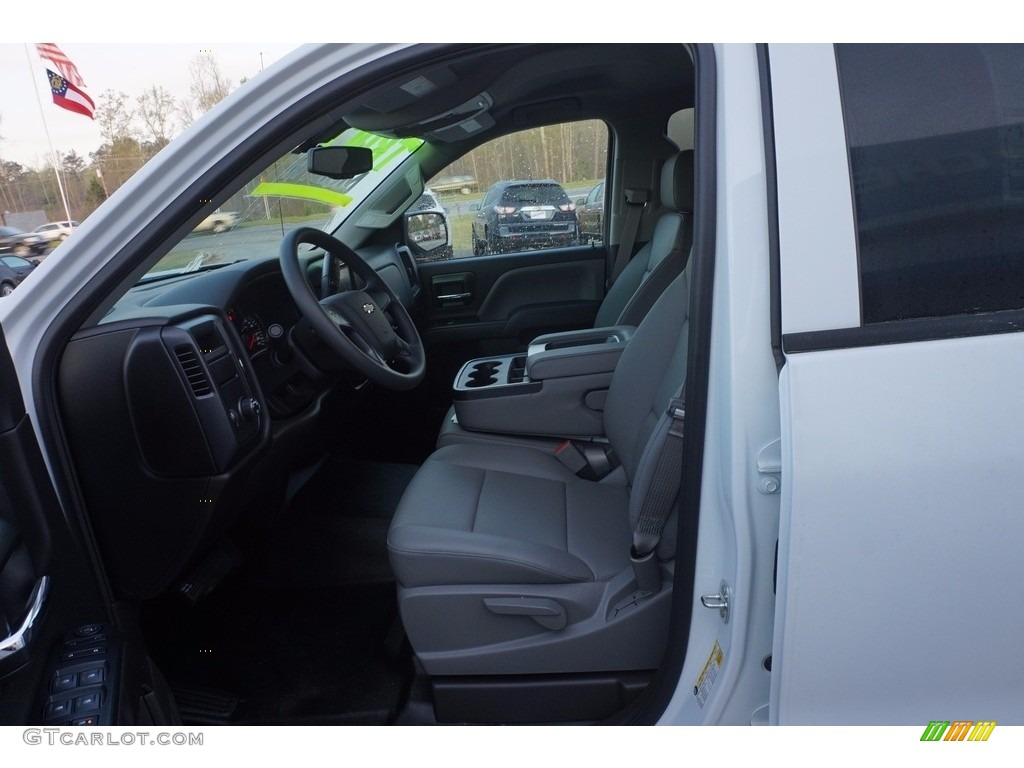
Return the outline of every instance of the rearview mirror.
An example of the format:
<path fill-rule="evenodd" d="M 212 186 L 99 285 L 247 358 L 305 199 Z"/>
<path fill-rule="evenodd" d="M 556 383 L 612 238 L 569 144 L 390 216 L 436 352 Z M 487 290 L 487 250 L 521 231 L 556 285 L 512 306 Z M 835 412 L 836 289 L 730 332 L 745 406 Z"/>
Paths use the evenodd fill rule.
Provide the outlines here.
<path fill-rule="evenodd" d="M 312 174 L 335 179 L 349 179 L 372 170 L 373 164 L 372 150 L 362 147 L 324 146 L 311 148 L 307 152 L 307 171 Z"/>

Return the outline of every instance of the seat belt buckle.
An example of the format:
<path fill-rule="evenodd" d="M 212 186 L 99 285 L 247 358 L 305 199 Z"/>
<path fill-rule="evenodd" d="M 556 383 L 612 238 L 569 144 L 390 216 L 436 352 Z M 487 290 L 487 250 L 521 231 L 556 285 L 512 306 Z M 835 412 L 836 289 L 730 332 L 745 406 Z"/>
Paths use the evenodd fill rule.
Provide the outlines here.
<path fill-rule="evenodd" d="M 581 445 L 567 439 L 556 448 L 554 454 L 557 459 L 572 472 L 583 479 L 590 480 L 600 480 L 619 465 L 615 457 L 603 444 L 588 442 Z"/>
<path fill-rule="evenodd" d="M 669 428 L 669 434 L 682 438 L 684 433 L 685 411 L 685 402 L 680 398 L 673 398 L 669 403 L 666 412 L 671 420 L 671 424 Z"/>
<path fill-rule="evenodd" d="M 567 439 L 562 442 L 554 451 L 554 456 L 573 473 L 577 474 L 581 471 L 589 466 L 586 458 L 582 451 L 573 444 L 572 441 Z"/>

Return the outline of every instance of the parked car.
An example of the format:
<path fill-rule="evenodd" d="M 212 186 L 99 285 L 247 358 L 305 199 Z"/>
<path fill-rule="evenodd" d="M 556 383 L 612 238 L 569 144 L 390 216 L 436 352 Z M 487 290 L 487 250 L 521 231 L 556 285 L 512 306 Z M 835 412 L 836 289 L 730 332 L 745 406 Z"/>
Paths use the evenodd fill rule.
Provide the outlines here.
<path fill-rule="evenodd" d="M 237 212 L 216 211 L 206 217 L 194 228 L 193 232 L 211 232 L 217 234 L 228 231 L 236 226 L 241 219 L 241 214 Z"/>
<path fill-rule="evenodd" d="M 593 242 L 601 242 L 604 236 L 605 182 L 601 181 L 590 189 L 587 195 L 576 200 L 577 211 L 580 227 L 580 241 L 584 243 Z"/>
<path fill-rule="evenodd" d="M 0 254 L 12 254 L 24 257 L 44 255 L 49 247 L 49 241 L 41 235 L 25 232 L 14 227 L 6 226 L 0 226 Z"/>
<path fill-rule="evenodd" d="M 500 181 L 491 186 L 480 203 L 470 207 L 477 211 L 472 224 L 472 243 L 474 256 L 489 253 L 500 253 L 542 247 L 572 246 L 578 242 L 579 227 L 575 211 L 576 207 L 560 184 L 553 180 L 510 180 Z"/>
<path fill-rule="evenodd" d="M 9 255 L 0 256 L 0 296 L 5 297 L 11 294 L 18 285 L 36 268 L 37 263 L 17 256 Z"/>
<path fill-rule="evenodd" d="M 428 44 L 309 45 L 245 82 L 139 170 L 0 307 L 0 723 L 67 743 L 91 724 L 152 737 L 178 726 L 301 724 L 572 723 L 916 726 L 917 735 L 1024 723 L 1021 482 L 1024 471 L 1024 229 L 1021 225 L 1024 47 L 997 45 Z M 448 164 L 502 137 L 489 159 L 529 172 L 516 131 L 544 127 L 551 174 L 570 162 L 553 119 L 599 117 L 611 138 L 586 157 L 607 153 L 606 201 L 646 190 L 634 259 L 619 273 L 662 289 L 650 312 L 629 325 L 596 322 L 627 282 L 608 283 L 609 247 L 568 247 L 416 263 L 405 246 L 405 215 Z M 539 236 L 574 241 L 574 213 L 553 182 L 521 182 L 523 198 L 489 197 L 487 207 L 539 213 L 505 226 L 562 226 Z M 210 209 L 262 185 L 268 222 L 243 239 L 186 237 Z M 329 232 L 275 218 L 274 190 L 338 209 Z M 502 732 L 492 752 L 529 740 L 518 762 L 539 761 L 538 741 Z M 605 214 L 608 244 L 619 243 L 626 216 Z M 686 731 L 677 732 L 668 760 L 690 760 Z M 207 262 L 197 242 L 239 240 Z M 661 268 L 682 251 L 689 260 L 673 275 Z M 646 757 L 637 732 L 617 740 Z"/>
<path fill-rule="evenodd" d="M 62 242 L 79 226 L 79 222 L 64 220 L 66 221 L 49 222 L 33 229 L 33 233 L 35 233 L 46 239 L 47 242 L 51 244 Z"/>

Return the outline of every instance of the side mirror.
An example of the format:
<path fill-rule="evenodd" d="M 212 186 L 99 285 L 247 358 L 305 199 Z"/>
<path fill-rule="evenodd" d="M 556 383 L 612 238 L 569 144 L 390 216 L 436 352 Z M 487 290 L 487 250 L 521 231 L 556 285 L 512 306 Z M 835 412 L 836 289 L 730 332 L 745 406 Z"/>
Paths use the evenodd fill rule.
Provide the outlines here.
<path fill-rule="evenodd" d="M 358 147 L 328 146 L 311 147 L 307 152 L 307 171 L 312 174 L 335 179 L 349 179 L 370 171 L 373 167 L 372 151 L 368 148 Z"/>
<path fill-rule="evenodd" d="M 581 207 L 585 205 L 586 205 L 586 197 L 579 197 L 574 200 L 576 206 Z"/>
<path fill-rule="evenodd" d="M 451 241 L 449 226 L 445 214 L 438 212 L 426 212 L 422 213 L 410 213 L 405 216 L 405 223 L 406 241 L 412 251 L 422 260 L 438 260 L 452 258 L 454 254 Z"/>
<path fill-rule="evenodd" d="M 471 204 L 470 203 L 469 210 L 472 211 L 479 211 L 481 207 L 481 206 L 480 202 L 475 202 Z"/>

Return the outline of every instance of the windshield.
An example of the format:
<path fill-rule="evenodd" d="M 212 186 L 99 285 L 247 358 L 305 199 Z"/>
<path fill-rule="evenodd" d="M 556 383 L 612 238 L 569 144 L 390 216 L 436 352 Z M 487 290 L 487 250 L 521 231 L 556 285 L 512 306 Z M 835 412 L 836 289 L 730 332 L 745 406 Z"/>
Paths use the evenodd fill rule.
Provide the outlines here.
<path fill-rule="evenodd" d="M 394 169 L 423 143 L 419 138 L 392 139 L 349 128 L 324 146 L 368 147 L 373 153 L 373 169 L 352 179 L 336 180 L 309 174 L 306 170 L 306 154 L 287 153 L 249 180 L 216 210 L 205 218 L 147 273 L 146 279 L 208 269 L 238 261 L 276 255 L 284 232 L 297 226 L 317 227 L 333 233 L 367 196 L 371 194 Z"/>

